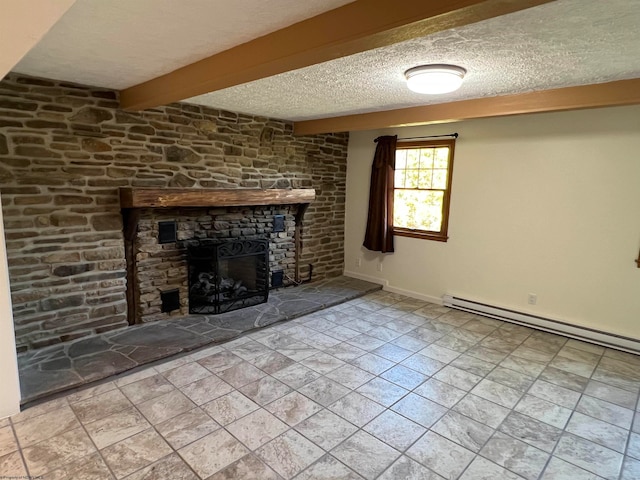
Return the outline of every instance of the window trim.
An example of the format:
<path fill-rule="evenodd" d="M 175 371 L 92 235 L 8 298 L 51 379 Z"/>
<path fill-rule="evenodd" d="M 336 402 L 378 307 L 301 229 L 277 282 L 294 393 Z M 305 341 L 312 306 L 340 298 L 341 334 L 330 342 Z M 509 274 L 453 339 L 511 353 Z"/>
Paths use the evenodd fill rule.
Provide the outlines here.
<path fill-rule="evenodd" d="M 449 158 L 447 176 L 447 187 L 444 191 L 442 212 L 443 218 L 441 228 L 439 232 L 399 227 L 393 226 L 393 235 L 414 238 L 444 242 L 448 241 L 448 230 L 450 210 L 450 201 L 452 186 L 453 168 L 456 139 L 438 139 L 436 140 L 406 141 L 397 143 L 396 150 L 418 148 L 436 148 L 445 146 L 449 148 Z M 393 191 L 395 197 L 395 185 Z M 395 163 L 394 165 L 394 174 L 395 172 Z"/>

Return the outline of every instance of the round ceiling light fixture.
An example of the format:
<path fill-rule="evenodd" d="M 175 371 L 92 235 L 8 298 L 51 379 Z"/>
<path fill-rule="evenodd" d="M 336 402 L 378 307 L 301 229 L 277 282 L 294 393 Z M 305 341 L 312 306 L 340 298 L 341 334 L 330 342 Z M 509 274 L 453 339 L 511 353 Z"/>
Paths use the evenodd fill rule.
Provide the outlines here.
<path fill-rule="evenodd" d="M 414 67 L 405 72 L 408 88 L 415 92 L 425 94 L 440 94 L 452 92 L 458 89 L 461 85 L 466 73 L 465 69 L 458 66 L 442 64 L 433 64 Z"/>

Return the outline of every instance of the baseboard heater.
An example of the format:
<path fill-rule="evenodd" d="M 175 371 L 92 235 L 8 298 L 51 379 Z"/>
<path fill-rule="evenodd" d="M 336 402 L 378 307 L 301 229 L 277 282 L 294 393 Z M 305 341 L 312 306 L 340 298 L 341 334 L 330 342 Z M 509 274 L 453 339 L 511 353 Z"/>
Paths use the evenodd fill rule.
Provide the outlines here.
<path fill-rule="evenodd" d="M 636 354 L 640 354 L 640 341 L 632 338 L 605 332 L 587 327 L 576 326 L 566 322 L 533 315 L 454 296 L 447 294 L 443 296 L 443 305 L 452 308 L 496 319 L 574 338 L 579 340 Z"/>

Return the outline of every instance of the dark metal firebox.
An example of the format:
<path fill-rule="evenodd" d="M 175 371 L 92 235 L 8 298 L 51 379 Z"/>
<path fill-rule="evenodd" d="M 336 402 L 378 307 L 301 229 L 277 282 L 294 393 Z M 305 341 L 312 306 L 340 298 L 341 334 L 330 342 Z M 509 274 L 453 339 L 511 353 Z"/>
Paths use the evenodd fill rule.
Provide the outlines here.
<path fill-rule="evenodd" d="M 269 246 L 267 240 L 260 239 L 223 241 L 201 241 L 197 244 L 188 246 L 189 284 L 189 313 L 194 314 L 218 314 L 266 302 L 268 298 L 269 286 Z"/>

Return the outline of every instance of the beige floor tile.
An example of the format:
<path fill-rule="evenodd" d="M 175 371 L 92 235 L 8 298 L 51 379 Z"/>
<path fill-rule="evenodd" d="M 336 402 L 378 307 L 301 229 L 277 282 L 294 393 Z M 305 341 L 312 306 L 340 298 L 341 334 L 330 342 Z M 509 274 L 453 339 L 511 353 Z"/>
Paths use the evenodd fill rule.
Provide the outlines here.
<path fill-rule="evenodd" d="M 357 426 L 362 427 L 385 410 L 383 406 L 355 392 L 353 392 L 336 401 L 327 408 Z"/>
<path fill-rule="evenodd" d="M 281 480 L 281 477 L 277 474 L 256 456 L 252 454 L 250 454 L 243 457 L 238 461 L 219 471 L 215 474 L 206 480 Z"/>
<path fill-rule="evenodd" d="M 41 403 L 23 410 L 19 413 L 11 417 L 11 421 L 15 424 L 26 420 L 58 409 L 68 405 L 67 397 L 61 397 L 59 398 Z"/>
<path fill-rule="evenodd" d="M 179 456 L 178 454 L 173 453 L 138 471 L 126 477 L 126 480 L 199 480 L 199 478 Z"/>
<path fill-rule="evenodd" d="M 330 455 L 326 455 L 296 476 L 296 480 L 362 480 L 363 477 L 360 476 Z M 410 477 L 401 477 L 407 479 Z"/>
<path fill-rule="evenodd" d="M 447 412 L 446 408 L 430 400 L 415 394 L 410 393 L 390 408 L 394 411 L 427 428 L 431 427 L 435 422 Z"/>
<path fill-rule="evenodd" d="M 191 362 L 170 370 L 163 372 L 163 376 L 173 384 L 178 387 L 184 386 L 211 375 L 211 372 L 196 362 Z"/>
<path fill-rule="evenodd" d="M 383 373 L 379 376 L 402 387 L 410 390 L 415 388 L 429 378 L 429 377 L 407 367 L 400 365 L 396 365 Z"/>
<path fill-rule="evenodd" d="M 452 407 L 466 395 L 466 392 L 455 387 L 431 378 L 414 390 L 414 393 L 429 399 L 448 408 Z"/>
<path fill-rule="evenodd" d="M 103 384 L 83 389 L 76 392 L 68 395 L 67 399 L 69 403 L 74 403 L 80 401 L 85 400 L 94 396 L 114 390 L 116 387 L 115 382 L 111 381 Z"/>
<path fill-rule="evenodd" d="M 233 392 L 218 398 L 202 406 L 203 410 L 209 414 L 215 421 L 224 426 L 260 408 L 256 403 L 237 391 Z"/>
<path fill-rule="evenodd" d="M 154 367 L 154 368 L 158 373 L 162 373 L 169 370 L 173 369 L 186 364 L 193 360 L 187 355 L 183 355 L 176 358 L 170 359 L 159 364 Z"/>
<path fill-rule="evenodd" d="M 454 406 L 453 410 L 493 428 L 497 428 L 510 412 L 510 410 L 494 403 L 472 394 L 469 394 Z"/>
<path fill-rule="evenodd" d="M 293 388 L 297 389 L 317 379 L 322 375 L 298 363 L 294 363 L 294 364 L 284 368 L 274 373 L 272 376 Z"/>
<path fill-rule="evenodd" d="M 299 363 L 323 375 L 328 373 L 346 364 L 345 362 L 325 353 L 321 352 L 306 358 Z"/>
<path fill-rule="evenodd" d="M 245 445 L 252 450 L 254 450 L 276 437 L 287 430 L 288 426 L 270 413 L 263 409 L 259 409 L 232 423 L 226 426 L 227 430 Z"/>
<path fill-rule="evenodd" d="M 157 432 L 152 429 L 149 429 L 103 449 L 101 452 L 104 459 L 118 479 L 123 478 L 138 470 L 147 466 L 165 456 L 171 454 L 172 450 Z"/>
<path fill-rule="evenodd" d="M 323 406 L 327 406 L 333 403 L 340 398 L 347 394 L 350 390 L 343 386 L 325 377 L 321 377 L 298 389 L 299 392 L 310 398 Z"/>
<path fill-rule="evenodd" d="M 232 353 L 242 358 L 247 361 L 251 360 L 262 355 L 272 352 L 270 348 L 262 344 L 255 341 L 249 341 L 228 350 Z"/>
<path fill-rule="evenodd" d="M 395 384 L 380 378 L 374 378 L 374 379 L 359 387 L 356 391 L 362 395 L 387 407 L 392 405 L 409 392 L 405 389 Z"/>
<path fill-rule="evenodd" d="M 440 476 L 432 471 L 408 457 L 403 455 L 390 466 L 377 480 L 397 480 L 401 479 L 424 480 L 445 480 Z M 498 480 L 499 477 L 486 478 L 486 480 Z M 477 478 L 473 480 L 485 480 L 484 478 Z"/>
<path fill-rule="evenodd" d="M 327 451 L 333 448 L 357 431 L 357 427 L 334 413 L 325 409 L 310 417 L 297 425 L 295 429 L 307 438 Z"/>
<path fill-rule="evenodd" d="M 351 361 L 350 363 L 366 371 L 375 375 L 379 375 L 396 364 L 386 359 L 370 353 L 367 353 Z"/>
<path fill-rule="evenodd" d="M 407 455 L 432 470 L 446 478 L 455 479 L 460 475 L 475 456 L 474 453 L 460 446 L 433 432 L 428 432 L 406 451 Z"/>
<path fill-rule="evenodd" d="M 154 376 L 158 374 L 154 367 L 148 367 L 131 373 L 127 372 L 121 375 L 115 377 L 115 382 L 116 386 L 120 388 L 127 385 L 138 381 L 146 378 Z"/>
<path fill-rule="evenodd" d="M 207 435 L 221 427 L 199 407 L 181 414 L 157 425 L 155 428 L 174 449 L 179 449 Z"/>
<path fill-rule="evenodd" d="M 248 384 L 239 389 L 242 393 L 252 400 L 260 405 L 265 405 L 291 392 L 291 388 L 273 377 L 267 376 Z"/>
<path fill-rule="evenodd" d="M 216 374 L 220 373 L 238 364 L 243 362 L 243 359 L 227 351 L 221 351 L 207 357 L 202 358 L 198 360 L 198 363 L 212 372 Z"/>
<path fill-rule="evenodd" d="M 365 432 L 359 431 L 337 447 L 333 449 L 331 454 L 361 475 L 370 480 L 374 479 L 390 466 L 400 455 L 398 451 Z"/>
<path fill-rule="evenodd" d="M 125 439 L 150 427 L 150 425 L 139 411 L 134 408 L 125 410 L 85 425 L 87 431 L 99 450 Z"/>
<path fill-rule="evenodd" d="M 296 425 L 310 416 L 322 410 L 322 406 L 297 392 L 291 392 L 283 397 L 267 405 L 265 408 L 290 426 Z"/>
<path fill-rule="evenodd" d="M 223 347 L 219 345 L 215 345 L 213 346 L 205 347 L 201 349 L 191 352 L 189 356 L 192 360 L 197 361 L 201 359 L 223 351 Z"/>
<path fill-rule="evenodd" d="M 0 474 L 8 478 L 29 478 L 26 476 L 26 472 L 20 452 L 16 451 L 5 455 L 0 456 Z"/>
<path fill-rule="evenodd" d="M 290 430 L 266 444 L 256 451 L 256 454 L 269 466 L 287 480 L 293 477 L 306 468 L 323 455 L 324 451 L 298 433 L 292 430 Z"/>
<path fill-rule="evenodd" d="M 295 363 L 293 360 L 275 351 L 270 351 L 270 353 L 265 354 L 248 361 L 250 363 L 268 374 L 273 374 Z"/>
<path fill-rule="evenodd" d="M 249 450 L 224 429 L 220 429 L 182 448 L 178 452 L 185 461 L 201 478 L 207 478 L 222 469 L 233 463 L 249 453 Z"/>
<path fill-rule="evenodd" d="M 71 407 L 74 411 L 78 418 L 83 423 L 87 423 L 95 421 L 131 407 L 131 402 L 118 390 L 113 390 L 73 404 Z"/>
<path fill-rule="evenodd" d="M 233 387 L 228 384 L 214 375 L 211 375 L 179 388 L 190 400 L 191 400 L 198 405 L 201 405 L 233 391 Z"/>
<path fill-rule="evenodd" d="M 77 428 L 46 440 L 22 450 L 27 466 L 31 475 L 38 476 L 89 455 L 95 452 L 95 448 L 89 437 L 82 428 Z"/>
<path fill-rule="evenodd" d="M 369 433 L 387 444 L 400 451 L 403 451 L 424 434 L 427 430 L 423 427 L 390 410 L 387 410 L 381 414 L 365 426 L 363 430 Z"/>
<path fill-rule="evenodd" d="M 450 411 L 440 419 L 435 425 L 431 427 L 431 430 L 446 438 L 453 441 L 474 452 L 478 452 L 495 431 L 492 428 L 454 411 Z"/>
<path fill-rule="evenodd" d="M 121 390 L 132 403 L 138 404 L 151 399 L 170 392 L 174 390 L 175 388 L 168 380 L 161 375 L 158 374 L 136 381 L 121 387 Z"/>
<path fill-rule="evenodd" d="M 12 429 L 10 425 L 0 428 L 0 457 L 18 450 L 18 445 Z"/>
<path fill-rule="evenodd" d="M 266 374 L 246 361 L 242 362 L 218 374 L 219 377 L 231 385 L 236 389 L 260 379 L 266 375 Z"/>
<path fill-rule="evenodd" d="M 355 366 L 348 364 L 346 364 L 326 374 L 326 377 L 337 382 L 350 389 L 355 389 L 376 377 L 372 374 Z"/>
<path fill-rule="evenodd" d="M 522 480 L 523 478 L 486 459 L 478 456 L 472 462 L 460 478 L 460 480 L 491 480 L 495 479 L 506 480 Z M 565 480 L 580 480 L 578 479 L 568 478 Z M 561 476 L 555 480 L 562 480 Z"/>
<path fill-rule="evenodd" d="M 196 405 L 177 389 L 168 393 L 139 404 L 137 407 L 150 423 L 154 425 L 165 421 L 169 419 L 194 408 Z"/>
<path fill-rule="evenodd" d="M 73 480 L 78 479 L 87 480 L 110 480 L 115 478 L 103 460 L 99 453 L 95 453 L 74 462 L 68 463 L 58 469 L 48 473 L 44 476 L 46 480 Z"/>
<path fill-rule="evenodd" d="M 479 453 L 484 457 L 498 464 L 527 479 L 531 480 L 538 479 L 549 458 L 549 454 L 526 443 L 511 437 L 500 432 L 496 432 L 490 440 L 485 445 Z"/>

